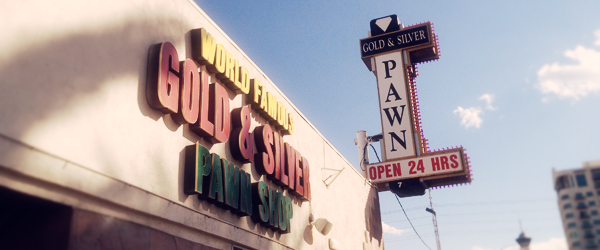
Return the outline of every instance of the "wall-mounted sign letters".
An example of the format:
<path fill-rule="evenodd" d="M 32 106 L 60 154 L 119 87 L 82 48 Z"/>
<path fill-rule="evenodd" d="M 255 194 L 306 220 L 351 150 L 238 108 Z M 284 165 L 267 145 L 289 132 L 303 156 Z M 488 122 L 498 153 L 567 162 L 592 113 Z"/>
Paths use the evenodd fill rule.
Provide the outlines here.
<path fill-rule="evenodd" d="M 229 210 L 241 216 L 250 216 L 255 222 L 283 233 L 290 233 L 290 220 L 293 216 L 293 205 L 290 195 L 302 201 L 309 201 L 311 197 L 309 162 L 300 152 L 284 140 L 284 135 L 292 135 L 294 131 L 294 117 L 276 97 L 257 79 L 251 78 L 247 69 L 243 66 L 220 44 L 204 28 L 191 30 L 192 56 L 180 62 L 177 50 L 171 43 L 165 42 L 150 47 L 146 97 L 151 107 L 171 116 L 179 124 L 189 124 L 190 131 L 205 139 L 210 144 L 227 143 L 233 158 L 228 160 L 214 153 L 210 153 L 208 149 L 197 143 L 186 148 L 186 167 L 184 190 L 189 195 L 196 194 L 200 198 Z M 234 164 L 231 160 L 252 164 L 260 176 L 265 176 L 261 181 L 252 183 L 251 172 L 247 172 Z M 230 93 L 241 94 L 247 105 L 230 110 Z M 251 131 L 252 109 L 267 121 Z M 271 182 L 277 186 L 267 185 Z"/>

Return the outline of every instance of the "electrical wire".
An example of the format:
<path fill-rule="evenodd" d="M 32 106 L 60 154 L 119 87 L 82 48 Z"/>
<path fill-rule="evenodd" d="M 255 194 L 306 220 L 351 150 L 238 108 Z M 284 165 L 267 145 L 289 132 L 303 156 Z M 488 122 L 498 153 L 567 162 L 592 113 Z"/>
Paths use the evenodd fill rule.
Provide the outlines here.
<path fill-rule="evenodd" d="M 363 163 L 360 163 L 360 167 L 362 171 L 366 171 L 366 167 L 364 165 L 364 159 L 366 158 L 369 142 L 366 142 L 366 143 L 363 149 Z"/>
<path fill-rule="evenodd" d="M 372 144 L 369 144 L 372 148 L 379 162 L 381 162 L 381 161 L 378 155 L 376 150 Z"/>
<path fill-rule="evenodd" d="M 387 224 L 401 222 L 408 221 L 403 219 L 401 220 L 399 220 L 386 222 Z M 413 218 L 413 220 L 423 219 L 428 218 L 432 218 L 429 216 L 425 216 L 421 217 Z"/>
<path fill-rule="evenodd" d="M 395 194 L 396 199 L 404 212 L 405 215 L 411 226 L 416 234 L 426 247 L 430 250 L 432 249 L 424 242 L 424 241 L 418 233 L 414 227 L 412 223 L 408 217 L 408 216 L 404 210 L 404 209 L 400 201 L 398 196 L 396 195 Z"/>
<path fill-rule="evenodd" d="M 450 216 L 468 216 L 479 215 L 500 214 L 512 213 L 523 212 L 532 212 L 551 211 L 555 211 L 558 209 L 552 208 L 546 208 L 542 209 L 535 209 L 519 210 L 515 210 L 493 211 L 477 212 L 465 213 L 457 213 L 447 214 L 443 213 L 439 215 L 441 216 L 447 217 Z M 391 214 L 398 213 L 403 210 L 391 210 L 393 211 L 389 211 L 381 213 L 383 215 L 387 215 Z M 423 209 L 421 208 L 409 208 L 411 209 L 406 209 L 406 211 L 419 210 Z"/>
<path fill-rule="evenodd" d="M 510 221 L 506 219 L 499 219 L 483 220 L 479 219 L 481 220 L 464 220 L 456 221 L 444 222 L 444 224 L 467 224 L 472 223 L 476 224 L 481 223 L 491 223 L 496 222 L 515 223 Z M 554 223 L 561 220 L 561 218 L 559 217 L 547 218 L 547 216 L 543 216 L 545 217 L 535 218 L 527 218 L 527 221 L 541 221 L 549 223 Z M 390 224 L 408 221 L 406 220 L 397 220 L 395 221 L 394 221 L 384 222 L 389 225 Z M 426 217 L 420 217 L 414 218 L 411 220 L 418 220 L 422 219 L 431 218 L 428 216 L 424 216 Z M 426 224 L 417 225 L 414 227 L 426 226 L 430 226 L 433 224 L 430 223 Z M 407 227 L 405 228 L 397 228 L 400 229 L 406 229 L 411 227 Z"/>
<path fill-rule="evenodd" d="M 528 199 L 506 200 L 488 201 L 476 202 L 454 203 L 436 204 L 437 207 L 460 206 L 468 206 L 470 207 L 475 206 L 479 206 L 502 205 L 513 205 L 516 203 L 533 203 L 552 202 L 556 202 L 555 197 L 551 197 L 553 198 L 548 198 Z"/>

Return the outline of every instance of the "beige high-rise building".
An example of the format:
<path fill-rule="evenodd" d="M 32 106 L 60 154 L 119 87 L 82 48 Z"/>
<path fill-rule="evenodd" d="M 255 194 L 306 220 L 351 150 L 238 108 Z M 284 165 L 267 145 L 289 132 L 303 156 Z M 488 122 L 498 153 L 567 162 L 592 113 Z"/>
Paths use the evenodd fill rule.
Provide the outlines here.
<path fill-rule="evenodd" d="M 598 249 L 600 241 L 600 217 L 599 213 L 600 209 L 599 205 L 600 201 L 600 159 L 599 161 L 583 162 L 582 168 L 558 171 L 553 168 L 553 184 L 558 196 L 558 204 L 569 249 Z"/>

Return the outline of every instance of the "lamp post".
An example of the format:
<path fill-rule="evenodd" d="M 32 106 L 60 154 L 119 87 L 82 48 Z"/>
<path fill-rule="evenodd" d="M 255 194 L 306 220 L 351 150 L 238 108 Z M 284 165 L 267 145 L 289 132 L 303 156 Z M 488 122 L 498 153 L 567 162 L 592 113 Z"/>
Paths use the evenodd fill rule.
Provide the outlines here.
<path fill-rule="evenodd" d="M 441 246 L 440 242 L 438 229 L 437 224 L 436 213 L 433 209 L 433 206 L 431 193 L 431 189 L 429 189 L 430 204 L 431 208 L 426 208 L 426 211 L 431 213 L 433 216 L 433 220 L 435 233 L 436 237 L 437 249 L 440 250 L 441 250 Z"/>

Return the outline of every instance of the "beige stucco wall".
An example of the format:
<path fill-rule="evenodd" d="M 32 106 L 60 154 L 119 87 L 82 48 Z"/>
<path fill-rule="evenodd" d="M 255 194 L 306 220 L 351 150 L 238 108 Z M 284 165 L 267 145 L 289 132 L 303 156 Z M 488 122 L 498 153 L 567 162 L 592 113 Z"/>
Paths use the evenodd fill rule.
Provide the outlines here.
<path fill-rule="evenodd" d="M 263 73 L 219 28 L 198 6 L 188 0 L 152 0 L 98 1 L 60 0 L 56 1 L 1 1 L 0 6 L 0 133 L 0 185 L 23 192 L 70 205 L 143 224 L 180 237 L 222 249 L 230 249 L 232 244 L 258 249 L 327 249 L 330 237 L 339 242 L 342 249 L 362 249 L 367 230 L 372 249 L 383 249 L 377 193 L 304 117 Z M 252 174 L 254 183 L 260 177 L 251 164 L 242 164 L 233 160 L 226 144 L 210 144 L 188 130 L 187 125 L 179 126 L 169 116 L 149 107 L 145 95 L 148 49 L 153 44 L 170 41 L 177 48 L 180 60 L 191 57 L 190 29 L 205 28 L 249 71 L 250 77 L 259 79 L 295 116 L 295 134 L 283 138 L 310 161 L 311 173 L 312 203 L 295 200 L 291 234 L 280 234 L 256 224 L 248 217 L 240 217 L 209 203 L 183 193 L 184 147 L 198 142 Z M 308 217 L 311 211 L 316 218 L 326 218 L 334 224 L 331 234 L 324 236 L 308 227 Z M 335 172 L 324 168 L 345 170 L 328 186 L 322 181 Z M 242 96 L 230 94 L 231 109 L 242 105 Z M 253 127 L 264 124 L 265 120 L 253 112 Z"/>

